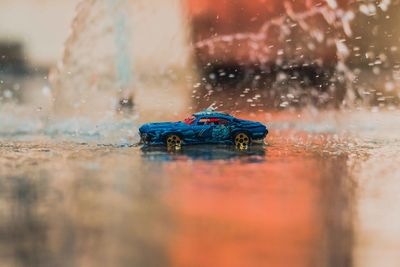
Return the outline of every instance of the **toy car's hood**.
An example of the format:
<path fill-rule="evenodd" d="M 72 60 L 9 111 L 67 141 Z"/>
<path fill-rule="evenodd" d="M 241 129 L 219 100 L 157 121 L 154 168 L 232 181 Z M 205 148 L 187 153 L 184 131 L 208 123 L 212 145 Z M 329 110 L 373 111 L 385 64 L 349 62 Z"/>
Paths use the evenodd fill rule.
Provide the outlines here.
<path fill-rule="evenodd" d="M 159 122 L 157 123 L 149 123 L 142 125 L 139 129 L 140 132 L 146 132 L 154 130 L 165 129 L 172 129 L 178 126 L 182 127 L 182 125 L 186 125 L 185 123 L 181 122 Z"/>

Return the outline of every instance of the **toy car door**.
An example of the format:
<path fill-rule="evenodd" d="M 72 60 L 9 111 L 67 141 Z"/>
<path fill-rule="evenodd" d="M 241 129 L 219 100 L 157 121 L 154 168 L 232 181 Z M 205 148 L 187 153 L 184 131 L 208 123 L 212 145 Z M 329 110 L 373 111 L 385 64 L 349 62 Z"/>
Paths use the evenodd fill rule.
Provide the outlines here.
<path fill-rule="evenodd" d="M 208 142 L 212 142 L 212 129 L 213 125 L 210 121 L 208 117 L 200 117 L 195 123 L 195 125 L 193 125 L 194 130 L 198 140 L 196 141 L 205 143 Z"/>
<path fill-rule="evenodd" d="M 215 140 L 219 142 L 222 142 L 230 139 L 230 134 L 232 129 L 231 124 L 231 122 L 227 119 L 221 118 L 217 118 L 213 120 L 214 126 L 212 129 L 212 133 L 211 133 L 213 140 Z"/>

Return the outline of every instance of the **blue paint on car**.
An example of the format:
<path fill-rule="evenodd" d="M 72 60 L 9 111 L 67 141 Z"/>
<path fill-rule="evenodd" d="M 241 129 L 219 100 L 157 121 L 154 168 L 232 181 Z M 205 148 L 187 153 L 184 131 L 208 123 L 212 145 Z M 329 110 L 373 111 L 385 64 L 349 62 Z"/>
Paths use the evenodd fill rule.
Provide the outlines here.
<path fill-rule="evenodd" d="M 262 123 L 253 121 L 238 119 L 226 113 L 224 113 L 206 110 L 202 112 L 195 113 L 190 117 L 181 122 L 166 122 L 148 123 L 141 126 L 139 130 L 142 142 L 149 145 L 162 145 L 166 144 L 167 136 L 176 135 L 180 137 L 184 145 L 191 144 L 216 144 L 220 143 L 225 144 L 234 144 L 234 139 L 237 134 L 244 133 L 249 136 L 252 142 L 263 140 L 268 133 L 267 127 Z"/>

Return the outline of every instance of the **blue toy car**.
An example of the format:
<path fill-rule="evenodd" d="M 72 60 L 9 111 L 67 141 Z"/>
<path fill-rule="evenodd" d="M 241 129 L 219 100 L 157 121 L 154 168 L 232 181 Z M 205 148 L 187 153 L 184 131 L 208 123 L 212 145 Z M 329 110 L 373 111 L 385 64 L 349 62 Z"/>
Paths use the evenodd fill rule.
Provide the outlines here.
<path fill-rule="evenodd" d="M 150 145 L 165 145 L 169 147 L 179 148 L 183 145 L 192 144 L 233 144 L 240 148 L 245 148 L 253 142 L 262 141 L 268 133 L 267 127 L 259 122 L 239 119 L 232 116 L 226 113 L 217 112 L 208 109 L 194 114 L 182 122 L 172 122 L 150 123 L 145 124 L 139 128 L 140 135 L 142 143 Z"/>

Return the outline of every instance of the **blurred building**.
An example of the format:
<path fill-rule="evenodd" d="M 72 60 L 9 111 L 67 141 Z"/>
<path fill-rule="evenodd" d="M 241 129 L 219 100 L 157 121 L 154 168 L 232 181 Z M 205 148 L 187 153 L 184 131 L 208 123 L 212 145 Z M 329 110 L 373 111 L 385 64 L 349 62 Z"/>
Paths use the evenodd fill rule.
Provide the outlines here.
<path fill-rule="evenodd" d="M 2 41 L 4 42 L 0 42 L 0 71 L 3 73 L 17 73 L 22 74 L 26 73 L 27 69 L 27 64 L 25 60 L 25 57 L 22 44 L 17 42 Z"/>
<path fill-rule="evenodd" d="M 32 64 L 33 66 L 46 67 L 53 65 L 62 56 L 63 45 L 69 30 L 76 6 L 79 0 L 59 0 L 55 1 L 49 0 L 2 0 L 0 3 L 0 53 L 10 53 L 10 55 L 19 57 L 18 61 L 24 60 Z"/>

